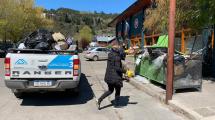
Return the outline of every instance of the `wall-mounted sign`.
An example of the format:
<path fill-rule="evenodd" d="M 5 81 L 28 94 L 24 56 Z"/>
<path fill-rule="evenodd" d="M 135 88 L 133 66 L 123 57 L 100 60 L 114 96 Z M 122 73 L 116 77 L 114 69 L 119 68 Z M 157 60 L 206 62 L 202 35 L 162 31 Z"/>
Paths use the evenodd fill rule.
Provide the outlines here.
<path fill-rule="evenodd" d="M 137 17 L 134 22 L 134 27 L 136 30 L 139 26 L 139 21 Z"/>
<path fill-rule="evenodd" d="M 131 23 L 130 27 L 131 26 L 130 30 L 131 28 L 131 35 L 133 36 L 137 36 L 141 35 L 142 30 L 143 26 L 144 19 L 144 15 L 143 11 L 141 11 L 132 16 Z"/>

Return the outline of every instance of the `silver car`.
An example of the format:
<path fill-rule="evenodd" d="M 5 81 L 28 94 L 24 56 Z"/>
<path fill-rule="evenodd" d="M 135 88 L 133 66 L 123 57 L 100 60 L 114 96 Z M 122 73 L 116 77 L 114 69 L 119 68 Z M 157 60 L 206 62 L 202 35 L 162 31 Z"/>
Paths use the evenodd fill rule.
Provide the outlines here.
<path fill-rule="evenodd" d="M 91 50 L 86 51 L 84 57 L 87 59 L 94 60 L 95 61 L 100 60 L 104 60 L 108 58 L 108 53 L 109 55 L 110 50 L 104 47 L 96 47 L 94 48 L 89 49 Z"/>

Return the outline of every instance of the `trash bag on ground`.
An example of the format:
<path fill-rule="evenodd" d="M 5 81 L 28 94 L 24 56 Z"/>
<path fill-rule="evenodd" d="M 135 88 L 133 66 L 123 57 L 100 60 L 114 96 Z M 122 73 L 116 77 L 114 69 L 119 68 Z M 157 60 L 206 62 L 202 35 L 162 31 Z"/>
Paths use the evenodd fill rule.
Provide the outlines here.
<path fill-rule="evenodd" d="M 49 50 L 53 48 L 51 46 L 54 42 L 55 44 L 55 42 L 52 36 L 52 32 L 49 31 L 44 29 L 37 29 L 39 30 L 35 31 L 25 38 L 24 39 L 24 43 L 27 49 L 34 49 Z"/>

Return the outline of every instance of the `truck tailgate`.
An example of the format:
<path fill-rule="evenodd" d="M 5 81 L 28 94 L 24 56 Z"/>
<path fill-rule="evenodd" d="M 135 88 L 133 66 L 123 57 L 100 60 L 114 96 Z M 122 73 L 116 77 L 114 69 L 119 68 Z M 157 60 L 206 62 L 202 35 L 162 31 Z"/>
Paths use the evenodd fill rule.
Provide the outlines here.
<path fill-rule="evenodd" d="M 51 78 L 73 78 L 73 56 L 71 55 L 63 55 L 35 54 L 11 54 L 10 58 L 11 60 L 10 64 L 11 68 L 11 78 L 28 78 L 37 79 L 46 78 L 44 79 Z"/>

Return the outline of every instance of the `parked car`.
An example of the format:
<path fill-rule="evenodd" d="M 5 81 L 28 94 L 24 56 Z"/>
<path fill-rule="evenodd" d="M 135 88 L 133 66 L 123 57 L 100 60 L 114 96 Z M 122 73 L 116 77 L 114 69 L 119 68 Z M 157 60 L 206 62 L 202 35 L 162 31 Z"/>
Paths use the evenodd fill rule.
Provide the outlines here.
<path fill-rule="evenodd" d="M 6 54 L 6 52 L 5 51 L 0 49 L 0 58 L 4 58 Z"/>
<path fill-rule="evenodd" d="M 89 47 L 87 51 L 90 51 L 96 48 L 97 47 L 90 47 L 90 49 Z"/>
<path fill-rule="evenodd" d="M 87 51 L 86 51 L 84 56 L 87 60 L 88 59 L 96 61 L 100 60 L 104 60 L 108 58 L 108 55 L 110 51 L 108 48 L 102 47 L 94 47 L 96 48 L 91 48 Z"/>
<path fill-rule="evenodd" d="M 12 43 L 4 43 L 0 42 L 0 58 L 5 58 L 7 52 L 9 48 L 13 48 L 14 46 L 14 44 Z"/>

